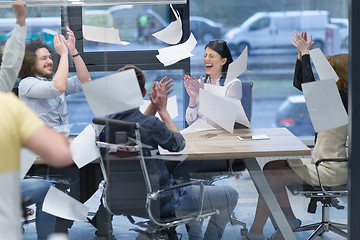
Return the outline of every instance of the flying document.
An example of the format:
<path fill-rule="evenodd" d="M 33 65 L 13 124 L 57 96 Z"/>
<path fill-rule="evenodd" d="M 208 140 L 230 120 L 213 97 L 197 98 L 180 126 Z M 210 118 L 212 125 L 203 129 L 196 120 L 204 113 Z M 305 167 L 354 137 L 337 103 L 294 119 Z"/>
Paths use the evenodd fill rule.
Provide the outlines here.
<path fill-rule="evenodd" d="M 175 16 L 176 20 L 170 23 L 167 27 L 160 31 L 153 34 L 152 35 L 161 41 L 162 41 L 169 44 L 178 44 L 181 39 L 183 34 L 182 27 L 182 22 L 179 14 L 178 11 L 175 11 L 171 3 L 170 6 Z"/>
<path fill-rule="evenodd" d="M 164 48 L 162 48 L 158 50 L 159 54 L 157 55 L 156 56 L 160 62 L 164 64 L 164 66 L 168 66 L 174 64 L 179 61 L 187 58 L 193 56 L 192 51 L 195 47 L 197 43 L 197 42 L 193 34 L 191 32 L 189 39 L 185 42 L 181 44 Z"/>
<path fill-rule="evenodd" d="M 108 43 L 115 44 L 128 45 L 129 43 L 130 42 L 122 41 L 120 40 L 119 31 L 118 29 L 107 28 L 91 26 L 84 25 L 82 26 L 83 32 L 83 36 L 86 40 L 91 41 Z"/>
<path fill-rule="evenodd" d="M 316 132 L 319 132 L 331 129 L 345 125 L 348 123 L 348 116 L 347 114 L 334 79 L 326 80 L 305 83 L 302 84 L 302 88 L 304 96 L 311 120 L 314 128 Z"/>
<path fill-rule="evenodd" d="M 320 79 L 321 80 L 327 80 L 332 79 L 336 81 L 339 79 L 335 71 L 332 67 L 328 60 L 327 60 L 325 56 L 319 48 L 315 48 L 317 49 L 310 50 L 309 53 Z"/>
<path fill-rule="evenodd" d="M 236 60 L 229 64 L 229 65 L 226 78 L 225 83 L 226 84 L 246 71 L 247 67 L 248 52 L 248 48 L 247 45 L 241 54 Z"/>
<path fill-rule="evenodd" d="M 42 210 L 46 212 L 55 216 L 70 220 L 74 220 L 87 221 L 87 217 L 89 209 L 88 207 L 53 186 L 51 186 L 48 191 L 45 197 Z"/>
<path fill-rule="evenodd" d="M 95 130 L 91 124 L 90 124 L 71 142 L 70 147 L 70 149 L 72 154 L 72 158 L 74 162 L 77 166 L 79 169 L 96 159 L 100 157 L 100 155 L 97 147 L 95 141 Z"/>
<path fill-rule="evenodd" d="M 98 79 L 82 84 L 83 90 L 88 103 L 93 112 L 95 116 L 102 116 L 114 113 L 122 112 L 139 107 L 142 104 L 143 100 L 142 94 L 140 90 L 138 82 L 134 69 L 130 69 L 128 70 L 109 75 L 102 78 Z"/>
<path fill-rule="evenodd" d="M 233 134 L 235 120 L 236 120 L 238 109 L 238 104 L 228 100 L 228 98 L 215 95 L 204 90 L 200 88 L 199 91 L 199 112 L 203 115 L 208 119 L 214 122 L 218 125 Z"/>

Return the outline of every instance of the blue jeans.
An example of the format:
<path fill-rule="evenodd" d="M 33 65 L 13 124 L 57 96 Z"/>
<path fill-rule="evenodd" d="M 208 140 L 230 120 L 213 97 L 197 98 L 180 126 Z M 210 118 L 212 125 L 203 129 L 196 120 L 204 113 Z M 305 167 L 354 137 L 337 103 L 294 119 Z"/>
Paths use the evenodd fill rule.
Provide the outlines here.
<path fill-rule="evenodd" d="M 46 180 L 40 179 L 25 179 L 21 181 L 21 196 L 24 200 L 24 198 L 31 198 L 31 202 L 36 204 L 36 227 L 38 238 L 38 240 L 46 240 L 50 234 L 54 233 L 55 229 L 56 217 L 42 211 L 43 202 L 46 195 L 49 189 L 52 184 Z"/>
<path fill-rule="evenodd" d="M 221 213 L 213 215 L 210 219 L 204 236 L 202 236 L 201 226 L 200 221 L 189 221 L 186 227 L 188 232 L 189 240 L 217 240 L 221 239 L 224 230 L 238 201 L 238 194 L 236 190 L 229 186 L 224 186 L 204 186 L 204 197 L 203 210 L 219 210 Z M 181 189 L 179 196 L 174 199 L 169 205 L 175 208 L 176 217 L 180 217 L 190 211 L 191 212 L 198 211 L 200 207 L 200 186 L 191 186 Z M 167 210 L 166 206 L 163 210 Z"/>

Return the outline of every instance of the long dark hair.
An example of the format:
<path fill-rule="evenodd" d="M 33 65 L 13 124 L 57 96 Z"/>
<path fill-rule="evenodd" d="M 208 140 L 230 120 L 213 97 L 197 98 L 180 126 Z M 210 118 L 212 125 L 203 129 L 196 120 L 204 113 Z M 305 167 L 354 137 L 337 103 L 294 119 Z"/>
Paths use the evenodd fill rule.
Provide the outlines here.
<path fill-rule="evenodd" d="M 229 64 L 233 62 L 233 59 L 230 50 L 227 45 L 226 41 L 222 40 L 212 40 L 205 46 L 205 50 L 208 47 L 215 51 L 223 58 L 227 58 L 227 60 L 225 64 L 223 65 L 222 70 L 222 75 L 220 79 L 220 86 L 224 86 L 224 84 L 226 77 L 227 72 Z M 207 73 L 206 78 L 208 78 L 209 77 Z"/>
<path fill-rule="evenodd" d="M 50 52 L 53 62 L 53 71 L 56 72 L 58 60 L 59 58 L 54 49 L 50 46 L 44 43 L 43 43 L 41 38 L 38 38 L 26 44 L 25 49 L 25 53 L 23 62 L 19 74 L 19 78 L 22 79 L 28 77 L 33 77 L 35 76 L 35 72 L 34 70 L 36 62 L 36 53 L 35 55 L 36 50 L 40 49 L 41 48 L 45 48 Z"/>

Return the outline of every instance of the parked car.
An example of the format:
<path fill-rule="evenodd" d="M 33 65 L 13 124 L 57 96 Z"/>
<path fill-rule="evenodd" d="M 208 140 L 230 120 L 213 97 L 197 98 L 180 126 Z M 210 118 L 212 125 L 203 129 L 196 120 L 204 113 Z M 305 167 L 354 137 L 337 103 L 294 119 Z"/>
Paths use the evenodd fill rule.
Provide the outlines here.
<path fill-rule="evenodd" d="M 134 5 L 118 5 L 109 8 L 108 10 L 114 20 L 114 27 L 120 30 L 121 39 L 127 41 L 152 42 L 152 41 L 156 42 L 157 39 L 152 36 L 152 34 L 161 30 L 165 28 L 168 24 L 160 15 L 151 9 L 144 9 L 141 7 Z"/>
<path fill-rule="evenodd" d="M 341 41 L 341 47 L 344 48 L 348 48 L 348 43 L 349 27 L 349 23 L 347 18 L 331 18 L 330 21 L 330 23 L 335 25 L 339 28 Z"/>
<path fill-rule="evenodd" d="M 299 32 L 305 31 L 310 32 L 313 37 L 314 44 L 313 48 L 318 48 L 323 49 L 325 41 L 325 29 L 330 19 L 328 11 L 313 10 L 315 11 L 294 11 L 272 12 L 258 12 L 253 15 L 244 22 L 240 26 L 230 29 L 225 36 L 225 38 L 231 50 L 235 51 L 237 53 L 241 53 L 247 45 L 249 50 L 257 48 L 291 47 L 292 36 L 295 30 Z"/>
<path fill-rule="evenodd" d="M 201 42 L 206 43 L 213 39 L 220 39 L 222 34 L 222 28 L 223 28 L 222 24 L 216 23 L 213 21 L 209 19 L 199 16 L 191 16 L 190 19 L 190 31 L 193 32 L 194 36 L 197 40 Z"/>
<path fill-rule="evenodd" d="M 276 127 L 285 127 L 289 129 L 294 135 L 299 136 L 313 136 L 315 133 L 306 105 L 305 100 L 303 95 L 296 95 L 292 96 L 289 96 L 282 104 L 279 108 L 276 115 L 275 124 Z"/>

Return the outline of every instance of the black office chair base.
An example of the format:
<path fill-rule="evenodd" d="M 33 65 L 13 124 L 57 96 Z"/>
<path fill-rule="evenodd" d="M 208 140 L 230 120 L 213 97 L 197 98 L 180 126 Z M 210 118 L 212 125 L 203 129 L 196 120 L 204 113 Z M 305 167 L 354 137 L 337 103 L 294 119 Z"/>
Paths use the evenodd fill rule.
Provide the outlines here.
<path fill-rule="evenodd" d="M 311 230 L 315 230 L 310 236 L 307 240 L 311 240 L 318 236 L 320 236 L 322 233 L 331 231 L 338 234 L 343 237 L 347 238 L 347 232 L 346 232 L 341 229 L 347 229 L 347 225 L 346 224 L 336 223 L 329 220 L 329 210 L 330 206 L 326 204 L 322 206 L 322 220 L 321 222 L 302 226 L 294 230 L 294 232 L 307 231 Z"/>
<path fill-rule="evenodd" d="M 347 229 L 347 225 L 338 223 L 330 222 L 320 222 L 322 223 L 317 223 L 303 226 L 298 228 L 299 229 L 294 230 L 294 232 L 306 231 L 315 230 L 310 236 L 308 239 L 309 240 L 315 239 L 316 237 L 321 235 L 322 233 L 331 231 L 340 235 L 340 236 L 344 236 L 342 237 L 347 238 L 347 233 L 341 229 Z"/>
<path fill-rule="evenodd" d="M 139 236 L 135 239 L 139 239 L 159 240 L 177 240 L 182 238 L 182 234 L 180 234 L 175 231 L 175 227 L 171 227 L 170 229 L 164 229 L 160 231 L 156 228 L 152 228 L 151 225 L 148 225 L 149 222 L 139 222 L 135 224 L 137 225 L 141 225 L 141 227 L 147 226 L 148 227 L 144 230 L 136 228 L 134 229 L 129 229 L 132 231 L 139 232 Z"/>

